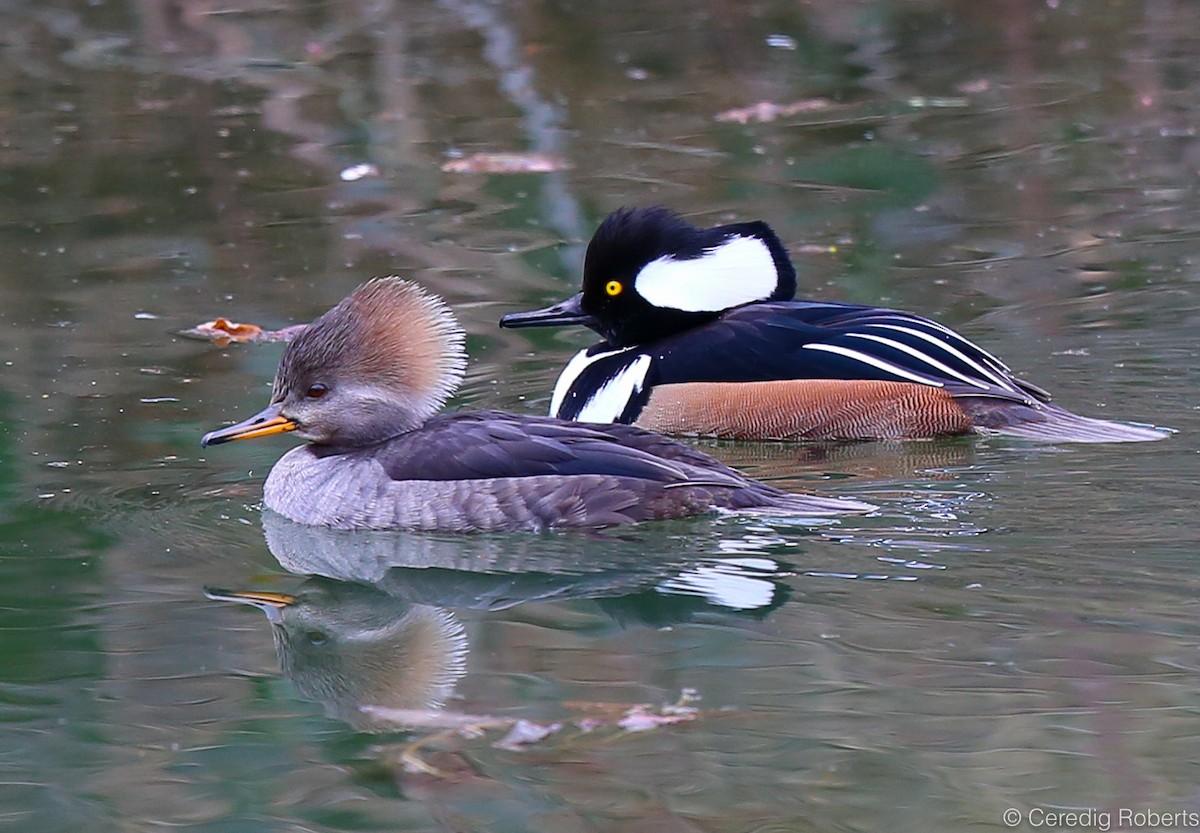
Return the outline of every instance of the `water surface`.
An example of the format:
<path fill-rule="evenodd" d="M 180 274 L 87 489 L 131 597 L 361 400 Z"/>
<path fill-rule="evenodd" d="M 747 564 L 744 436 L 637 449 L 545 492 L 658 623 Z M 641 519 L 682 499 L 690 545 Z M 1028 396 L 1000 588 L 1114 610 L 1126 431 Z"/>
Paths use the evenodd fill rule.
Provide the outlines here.
<path fill-rule="evenodd" d="M 0 69 L 0 709 L 0 826 L 17 830 L 234 830 L 757 831 L 999 828 L 1005 808 L 1200 811 L 1197 589 L 1198 258 L 1197 23 L 1186 2 L 960 4 L 947 2 L 517 4 L 450 1 L 434 3 L 10 4 Z M 372 274 L 406 274 L 447 298 L 468 330 L 472 365 L 455 404 L 543 413 L 558 368 L 591 337 L 577 330 L 498 331 L 498 316 L 565 297 L 578 283 L 583 246 L 602 216 L 621 205 L 664 203 L 703 223 L 761 218 L 773 223 L 797 260 L 803 296 L 913 308 L 958 328 L 1081 413 L 1157 422 L 1180 432 L 1161 444 L 1050 447 L 995 438 L 837 446 L 699 443 L 723 459 L 780 485 L 872 500 L 878 514 L 826 523 L 715 517 L 591 535 L 369 536 L 352 542 L 275 530 L 259 511 L 262 479 L 287 439 L 200 450 L 201 433 L 264 404 L 279 346 L 217 347 L 177 337 L 179 330 L 220 314 L 273 327 L 311 319 Z M 393 704 L 569 726 L 521 749 L 498 748 L 504 729 L 435 735 L 416 751 L 436 774 L 414 772 L 405 745 L 426 734 L 370 726 L 357 705 L 392 694 Z M 205 598 L 211 587 L 290 593 L 305 601 L 291 643 L 257 611 Z M 693 719 L 638 732 L 572 729 L 572 720 L 681 701 Z M 479 152 L 537 152 L 565 163 L 551 173 L 455 174 L 441 168 Z"/>

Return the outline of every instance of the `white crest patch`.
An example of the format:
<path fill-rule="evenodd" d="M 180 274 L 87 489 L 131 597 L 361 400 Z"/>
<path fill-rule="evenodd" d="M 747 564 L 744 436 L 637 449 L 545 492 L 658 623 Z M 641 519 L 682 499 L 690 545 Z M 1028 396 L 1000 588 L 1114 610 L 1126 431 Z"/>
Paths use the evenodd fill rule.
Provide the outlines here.
<path fill-rule="evenodd" d="M 764 569 L 758 565 L 765 559 L 750 559 L 751 564 L 745 564 L 743 559 L 714 559 L 683 571 L 658 585 L 658 592 L 701 596 L 713 604 L 736 610 L 751 610 L 768 606 L 775 599 L 776 587 L 768 578 L 778 574 L 778 565 L 768 561 L 772 569 Z"/>
<path fill-rule="evenodd" d="M 636 275 L 634 288 L 646 301 L 655 306 L 690 312 L 715 312 L 767 298 L 775 291 L 778 281 L 777 269 L 767 245 L 756 237 L 736 236 L 707 251 L 701 257 L 681 260 L 668 255 L 650 262 Z"/>

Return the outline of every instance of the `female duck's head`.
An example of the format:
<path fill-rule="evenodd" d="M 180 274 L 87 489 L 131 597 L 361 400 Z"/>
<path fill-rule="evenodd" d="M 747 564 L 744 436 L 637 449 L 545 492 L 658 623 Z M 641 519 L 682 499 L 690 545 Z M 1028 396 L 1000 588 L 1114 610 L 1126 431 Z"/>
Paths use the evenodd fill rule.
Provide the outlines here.
<path fill-rule="evenodd" d="M 249 420 L 204 435 L 203 446 L 291 431 L 313 443 L 349 447 L 371 445 L 419 427 L 442 407 L 461 381 L 466 361 L 463 332 L 445 303 L 412 283 L 397 277 L 383 277 L 364 283 L 343 301 L 308 325 L 286 348 L 277 371 L 270 405 Z"/>

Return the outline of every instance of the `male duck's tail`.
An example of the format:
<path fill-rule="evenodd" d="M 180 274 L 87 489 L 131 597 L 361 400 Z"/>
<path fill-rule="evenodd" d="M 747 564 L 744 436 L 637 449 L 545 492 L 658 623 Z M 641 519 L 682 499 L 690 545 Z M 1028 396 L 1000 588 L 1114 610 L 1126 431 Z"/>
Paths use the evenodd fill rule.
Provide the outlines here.
<path fill-rule="evenodd" d="M 1145 424 L 1112 421 L 1080 416 L 1050 403 L 1040 403 L 1035 407 L 980 398 L 958 400 L 972 417 L 973 424 L 983 433 L 991 432 L 1045 442 L 1143 442 L 1163 439 L 1176 432 L 1171 429 Z"/>

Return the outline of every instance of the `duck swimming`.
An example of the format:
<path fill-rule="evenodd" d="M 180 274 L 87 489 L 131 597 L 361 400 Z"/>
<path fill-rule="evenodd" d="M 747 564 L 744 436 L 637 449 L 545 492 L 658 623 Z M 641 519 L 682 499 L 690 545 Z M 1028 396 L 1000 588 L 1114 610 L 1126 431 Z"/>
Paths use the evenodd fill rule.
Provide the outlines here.
<path fill-rule="evenodd" d="M 1047 391 L 1018 377 L 1000 360 L 944 325 L 912 313 L 865 305 L 795 300 L 796 273 L 785 249 L 767 223 L 750 222 L 700 229 L 663 207 L 620 209 L 604 219 L 587 248 L 581 292 L 551 307 L 503 316 L 501 328 L 583 324 L 605 340 L 578 353 L 565 367 L 554 386 L 550 415 L 587 422 L 631 424 L 666 433 L 741 439 L 823 440 L 834 439 L 906 439 L 993 432 L 1047 441 L 1114 442 L 1157 440 L 1170 430 L 1082 417 L 1051 403 Z"/>
<path fill-rule="evenodd" d="M 346 529 L 403 529 L 457 531 L 539 530 L 560 527 L 597 527 L 695 515 L 719 509 L 814 515 L 869 511 L 875 507 L 858 501 L 790 494 L 751 479 L 689 446 L 629 425 L 593 425 L 492 411 L 437 414 L 462 379 L 466 361 L 463 333 L 444 302 L 404 279 L 388 277 L 368 281 L 301 331 L 284 349 L 268 407 L 245 421 L 205 434 L 203 447 L 291 431 L 309 442 L 286 453 L 271 470 L 264 485 L 264 506 L 298 523 Z"/>

